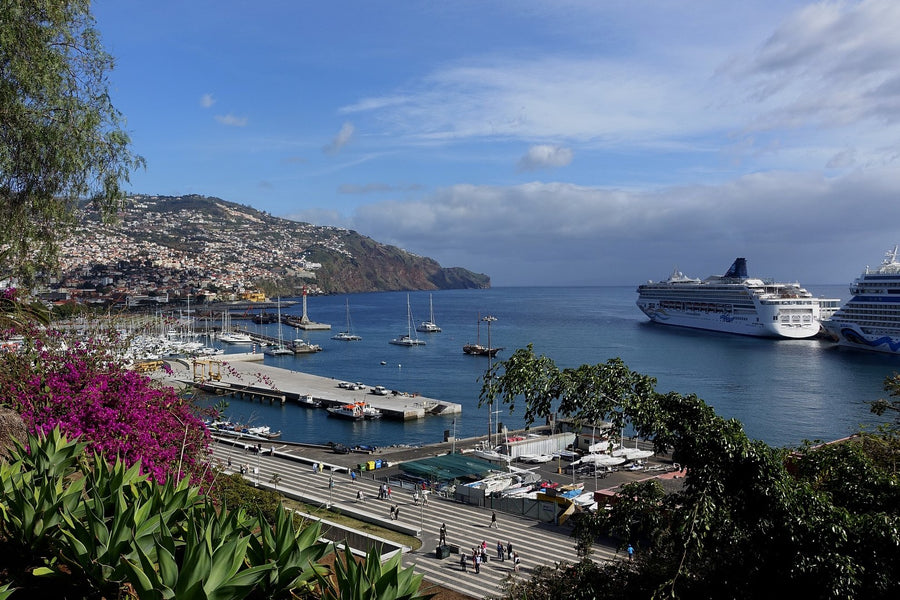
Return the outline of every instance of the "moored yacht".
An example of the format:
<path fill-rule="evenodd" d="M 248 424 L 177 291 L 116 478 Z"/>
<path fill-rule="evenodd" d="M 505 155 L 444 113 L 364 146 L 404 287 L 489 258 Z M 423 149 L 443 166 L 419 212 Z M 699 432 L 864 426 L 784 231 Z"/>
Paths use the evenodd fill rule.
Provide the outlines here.
<path fill-rule="evenodd" d="M 823 324 L 826 330 L 837 339 L 841 346 L 894 354 L 900 353 L 900 262 L 898 262 L 898 246 L 895 245 L 893 249 L 887 252 L 883 261 L 877 269 L 871 270 L 867 267 L 860 277 L 856 278 L 850 288 L 852 297 Z"/>

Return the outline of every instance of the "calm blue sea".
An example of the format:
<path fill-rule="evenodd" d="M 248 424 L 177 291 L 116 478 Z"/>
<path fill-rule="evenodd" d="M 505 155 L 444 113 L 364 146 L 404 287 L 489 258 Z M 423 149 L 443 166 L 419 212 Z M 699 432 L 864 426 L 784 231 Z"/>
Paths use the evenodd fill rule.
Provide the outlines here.
<path fill-rule="evenodd" d="M 475 341 L 478 315 L 492 315 L 491 344 L 505 348 L 495 360 L 502 360 L 518 348 L 533 344 L 535 352 L 553 359 L 560 368 L 604 362 L 611 357 L 621 357 L 631 369 L 657 378 L 659 392 L 695 393 L 715 408 L 720 416 L 741 420 L 748 435 L 774 445 L 797 445 L 805 439 L 831 440 L 850 434 L 860 424 L 873 424 L 883 421 L 870 413 L 866 402 L 884 397 L 883 380 L 900 368 L 900 357 L 840 349 L 832 343 L 814 340 L 769 340 L 651 325 L 635 305 L 635 287 L 550 287 L 439 291 L 432 294 L 435 318 L 443 333 L 417 335 L 428 342 L 424 347 L 391 346 L 387 341 L 407 331 L 407 294 L 398 292 L 308 297 L 308 315 L 314 321 L 332 323 L 332 331 L 301 331 L 284 326 L 284 339 L 304 338 L 325 348 L 323 352 L 301 356 L 265 357 L 265 363 L 341 380 L 360 381 L 463 404 L 461 417 L 430 417 L 417 422 L 373 421 L 356 423 L 328 418 L 324 411 L 306 409 L 290 404 L 272 407 L 238 399 L 230 400 L 229 417 L 282 430 L 285 441 L 363 443 L 378 445 L 434 443 L 443 439 L 444 430 L 454 430 L 459 438 L 487 433 L 488 409 L 477 407 L 477 398 L 488 359 L 462 354 L 462 344 Z M 428 319 L 429 292 L 409 293 L 414 321 Z M 339 342 L 329 338 L 346 326 L 345 302 L 349 299 L 353 332 L 364 337 L 360 342 Z M 847 286 L 809 286 L 815 295 L 847 299 Z M 514 414 L 504 413 L 491 417 L 512 428 L 523 426 L 520 410 Z M 277 336 L 277 327 L 235 321 L 248 326 Z M 298 315 L 303 312 L 299 303 L 282 311 Z M 482 322 L 481 343 L 487 345 L 487 328 Z"/>

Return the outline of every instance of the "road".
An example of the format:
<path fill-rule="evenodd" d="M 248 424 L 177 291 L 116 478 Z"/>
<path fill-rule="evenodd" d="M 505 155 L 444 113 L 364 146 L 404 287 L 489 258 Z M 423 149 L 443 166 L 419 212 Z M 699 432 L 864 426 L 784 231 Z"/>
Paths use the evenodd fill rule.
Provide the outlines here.
<path fill-rule="evenodd" d="M 225 466 L 231 457 L 230 472 L 236 472 L 241 464 L 249 466 L 248 480 L 266 487 L 275 472 L 280 476 L 278 489 L 291 490 L 325 499 L 336 507 L 346 506 L 358 511 L 367 511 L 383 520 L 383 526 L 391 528 L 390 508 L 392 504 L 401 508 L 398 523 L 421 530 L 421 549 L 403 554 L 403 566 L 413 566 L 426 580 L 477 598 L 499 594 L 501 581 L 510 576 L 528 578 L 537 565 L 551 566 L 560 561 L 576 562 L 578 558 L 569 527 L 542 523 L 512 515 L 497 513 L 499 529 L 490 529 L 491 511 L 431 495 L 427 506 L 414 505 L 411 491 L 392 487 L 392 501 L 376 499 L 380 482 L 372 477 L 379 472 L 365 473 L 354 482 L 346 472 L 314 472 L 310 465 L 265 454 L 250 453 L 240 448 L 221 444 L 213 444 L 213 457 Z M 442 523 L 446 524 L 447 542 L 470 554 L 473 547 L 486 540 L 491 561 L 482 566 L 479 575 L 473 572 L 470 561 L 466 573 L 461 572 L 458 554 L 439 560 L 434 552 L 439 540 L 439 530 Z M 499 539 L 505 546 L 510 541 L 521 559 L 520 572 L 516 575 L 511 561 L 497 561 L 496 546 Z M 624 557 L 612 547 L 594 545 L 594 560 L 618 560 Z M 362 490 L 366 499 L 363 503 L 357 500 L 357 490 Z M 331 477 L 335 487 L 328 488 Z M 259 468 L 258 476 L 253 472 L 254 468 Z"/>

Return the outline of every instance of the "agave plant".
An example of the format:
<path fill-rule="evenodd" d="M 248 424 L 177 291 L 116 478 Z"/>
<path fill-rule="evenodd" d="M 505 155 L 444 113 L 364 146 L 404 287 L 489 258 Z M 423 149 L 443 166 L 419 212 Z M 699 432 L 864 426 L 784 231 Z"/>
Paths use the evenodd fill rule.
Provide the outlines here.
<path fill-rule="evenodd" d="M 319 575 L 323 600 L 429 600 L 434 594 L 418 594 L 423 576 L 415 573 L 412 567 L 402 568 L 400 562 L 401 554 L 396 554 L 383 564 L 375 547 L 369 550 L 364 561 L 357 562 L 350 548 L 346 545 L 342 557 L 335 546 L 335 571 L 333 579 Z"/>
<path fill-rule="evenodd" d="M 260 590 L 263 596 L 271 598 L 291 597 L 293 591 L 299 589 L 307 591 L 312 589 L 317 577 L 328 573 L 328 569 L 316 563 L 328 552 L 329 544 L 318 541 L 320 534 L 320 525 L 317 521 L 301 529 L 295 527 L 290 513 L 283 508 L 276 511 L 275 523 L 271 527 L 263 526 L 258 536 L 251 538 L 249 543 L 248 560 L 251 565 L 273 564 L 276 566 L 260 584 Z M 261 513 L 259 518 L 260 524 L 264 521 Z"/>
<path fill-rule="evenodd" d="M 75 511 L 80 500 L 84 481 L 80 479 L 71 480 L 70 476 L 74 471 L 84 444 L 68 441 L 57 428 L 45 436 L 28 435 L 25 446 L 16 440 L 11 462 L 0 465 L 0 488 L 2 492 L 0 499 L 0 528 L 11 540 L 15 540 L 28 552 L 38 554 L 47 546 L 48 538 L 55 537 L 64 515 Z"/>
<path fill-rule="evenodd" d="M 247 597 L 276 566 L 272 563 L 248 567 L 246 558 L 249 541 L 252 537 L 246 515 L 239 511 L 217 513 L 211 503 L 188 511 L 186 535 L 182 541 L 161 525 L 156 534 L 153 552 L 147 552 L 139 546 L 135 546 L 136 559 L 122 558 L 128 580 L 140 599 L 165 600 L 176 598 L 180 600 L 239 600 Z"/>

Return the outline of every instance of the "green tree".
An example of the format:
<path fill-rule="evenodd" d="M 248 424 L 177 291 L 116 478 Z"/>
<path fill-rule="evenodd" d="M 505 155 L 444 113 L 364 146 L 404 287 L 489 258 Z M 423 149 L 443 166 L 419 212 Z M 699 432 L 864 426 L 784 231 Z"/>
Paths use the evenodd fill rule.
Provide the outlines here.
<path fill-rule="evenodd" d="M 16 276 L 27 283 L 37 268 L 53 267 L 62 228 L 73 223 L 78 201 L 88 199 L 105 216 L 112 216 L 125 197 L 121 185 L 127 181 L 131 172 L 145 163 L 129 150 L 130 140 L 123 128 L 124 118 L 113 106 L 108 92 L 108 72 L 113 68 L 113 58 L 104 51 L 90 11 L 90 0 L 4 0 L 0 5 L 0 250 L 1 278 Z"/>
<path fill-rule="evenodd" d="M 892 400 L 884 399 L 877 400 L 871 403 L 871 411 L 878 415 L 884 415 L 888 410 L 894 414 L 894 422 L 896 426 L 900 426 L 900 374 L 896 373 L 885 378 L 883 385 L 883 389 L 893 398 Z"/>
<path fill-rule="evenodd" d="M 584 424 L 608 419 L 618 426 L 629 426 L 687 469 L 682 490 L 664 497 L 650 482 L 630 486 L 612 512 L 582 521 L 575 533 L 583 549 L 585 536 L 617 536 L 622 544 L 633 543 L 638 550 L 635 562 L 595 567 L 560 567 L 554 572 L 543 572 L 529 595 L 538 597 L 541 589 L 556 588 L 556 576 L 567 578 L 568 598 L 599 597 L 611 594 L 645 597 L 714 598 L 755 598 L 773 594 L 782 597 L 829 598 L 892 598 L 900 595 L 900 585 L 891 566 L 900 560 L 900 484 L 896 469 L 897 433 L 862 436 L 844 445 L 808 445 L 792 453 L 748 438 L 737 421 L 722 419 L 697 396 L 655 392 L 655 379 L 632 372 L 618 359 L 561 371 L 545 356 L 536 357 L 530 345 L 494 366 L 480 395 L 482 404 L 497 399 L 510 406 L 523 399 L 529 423 L 555 413 Z"/>

